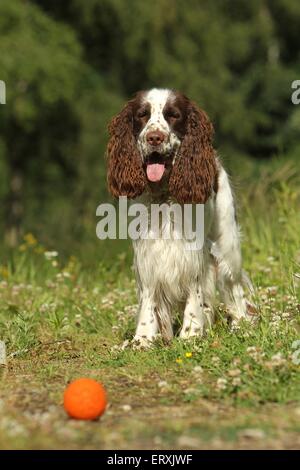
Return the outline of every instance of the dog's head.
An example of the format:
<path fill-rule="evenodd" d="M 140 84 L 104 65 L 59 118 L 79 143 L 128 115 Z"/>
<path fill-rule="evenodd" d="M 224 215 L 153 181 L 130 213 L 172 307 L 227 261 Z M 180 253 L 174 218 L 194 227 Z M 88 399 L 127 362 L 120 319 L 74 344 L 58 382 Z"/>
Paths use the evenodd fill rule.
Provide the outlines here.
<path fill-rule="evenodd" d="M 167 187 L 171 196 L 180 203 L 205 203 L 210 195 L 216 179 L 216 164 L 215 153 L 212 146 L 213 127 L 206 114 L 184 95 L 178 92 L 166 89 L 151 89 L 153 90 L 137 93 L 136 97 L 128 102 L 121 112 L 113 118 L 109 126 L 110 138 L 107 151 L 108 157 L 108 185 L 111 193 L 116 197 L 123 196 L 134 198 L 140 195 L 145 191 L 157 190 L 157 187 Z"/>

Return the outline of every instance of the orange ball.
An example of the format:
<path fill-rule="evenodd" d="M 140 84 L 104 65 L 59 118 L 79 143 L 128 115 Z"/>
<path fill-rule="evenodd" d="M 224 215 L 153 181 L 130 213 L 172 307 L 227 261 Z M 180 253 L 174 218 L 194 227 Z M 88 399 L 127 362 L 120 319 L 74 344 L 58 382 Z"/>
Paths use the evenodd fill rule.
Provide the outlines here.
<path fill-rule="evenodd" d="M 87 378 L 80 378 L 70 383 L 65 390 L 64 395 L 64 407 L 69 416 L 76 419 L 89 420 L 93 420 L 99 417 L 104 413 L 107 403 L 106 393 L 103 386 L 95 380 Z"/>

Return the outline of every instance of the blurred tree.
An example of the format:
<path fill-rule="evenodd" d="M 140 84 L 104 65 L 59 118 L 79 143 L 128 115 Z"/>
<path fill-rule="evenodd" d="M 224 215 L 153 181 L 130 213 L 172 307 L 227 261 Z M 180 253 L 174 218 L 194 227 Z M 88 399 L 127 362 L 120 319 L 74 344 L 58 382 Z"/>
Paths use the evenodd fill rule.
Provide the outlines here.
<path fill-rule="evenodd" d="M 2 173 L 2 193 L 5 197 L 6 238 L 10 245 L 16 245 L 24 213 L 24 203 L 27 193 L 31 193 L 34 208 L 38 211 L 42 210 L 45 198 L 57 200 L 60 193 L 66 194 L 72 190 L 72 182 L 78 174 L 80 142 L 83 124 L 80 111 L 85 93 L 89 92 L 89 103 L 95 90 L 102 86 L 99 79 L 82 60 L 82 49 L 72 30 L 67 26 L 56 22 L 48 17 L 37 6 L 18 0 L 0 3 L 0 47 L 1 79 L 5 81 L 7 86 L 7 104 L 0 107 L 1 132 L 0 137 L 0 165 Z M 47 221 L 47 217 L 40 213 L 35 215 Z M 57 221 L 62 220 L 62 214 L 58 214 Z M 56 205 L 56 213 L 61 210 Z"/>
<path fill-rule="evenodd" d="M 285 126 L 296 110 L 290 106 L 290 83 L 299 71 L 299 47 L 297 43 L 297 32 L 300 26 L 300 4 L 295 0 L 219 0 L 212 2 L 208 0 L 154 0 L 150 2 L 118 0 L 67 0 L 63 2 L 50 0 L 37 0 L 47 12 L 60 20 L 68 22 L 77 32 L 85 50 L 88 62 L 120 93 L 127 96 L 139 89 L 154 86 L 164 86 L 178 88 L 199 102 L 209 113 L 216 124 L 218 141 L 230 148 L 263 158 L 288 147 L 289 143 L 286 139 Z"/>
<path fill-rule="evenodd" d="M 7 86 L 7 105 L 1 108 L 1 141 L 7 176 L 6 223 L 7 230 L 6 234 L 9 245 L 15 245 L 18 238 L 23 212 L 25 178 L 30 175 L 30 185 L 33 175 L 39 179 L 38 185 L 43 187 L 46 171 L 67 173 L 71 176 L 73 172 L 72 153 L 69 148 L 70 138 L 78 128 L 78 120 L 74 111 L 74 103 L 77 97 L 80 84 L 81 58 L 81 48 L 70 28 L 55 23 L 33 5 L 23 2 L 13 0 L 0 3 L 0 41 L 1 75 Z M 51 164 L 51 170 L 47 167 Z"/>
<path fill-rule="evenodd" d="M 88 232 L 94 236 L 94 221 L 95 205 L 104 194 L 105 166 L 102 158 L 107 138 L 106 125 L 111 116 L 120 109 L 123 100 L 138 90 L 156 86 L 180 89 L 207 110 L 216 127 L 216 146 L 220 145 L 222 154 L 240 153 L 263 158 L 279 152 L 288 152 L 299 147 L 300 108 L 291 104 L 291 82 L 300 76 L 300 50 L 297 37 L 300 26 L 300 4 L 295 0 L 214 0 L 153 0 L 149 2 L 138 0 L 13 0 L 0 3 L 0 78 L 7 82 L 7 104 L 0 107 L 0 196 L 7 195 L 7 218 L 9 238 L 14 242 L 21 222 L 24 198 L 29 201 L 30 211 L 25 211 L 25 223 L 47 233 L 52 241 L 56 233 L 67 245 L 66 234 L 72 239 Z"/>

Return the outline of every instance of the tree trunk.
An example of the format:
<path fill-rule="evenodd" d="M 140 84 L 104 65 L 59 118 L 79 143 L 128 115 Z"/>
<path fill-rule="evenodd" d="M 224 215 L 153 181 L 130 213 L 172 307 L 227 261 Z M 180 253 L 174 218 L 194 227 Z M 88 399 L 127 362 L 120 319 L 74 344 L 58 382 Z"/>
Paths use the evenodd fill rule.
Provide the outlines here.
<path fill-rule="evenodd" d="M 11 168 L 11 176 L 9 192 L 7 199 L 6 212 L 6 219 L 5 240 L 8 245 L 13 248 L 17 246 L 20 240 L 21 227 L 23 215 L 23 176 L 22 171 L 16 168 Z"/>

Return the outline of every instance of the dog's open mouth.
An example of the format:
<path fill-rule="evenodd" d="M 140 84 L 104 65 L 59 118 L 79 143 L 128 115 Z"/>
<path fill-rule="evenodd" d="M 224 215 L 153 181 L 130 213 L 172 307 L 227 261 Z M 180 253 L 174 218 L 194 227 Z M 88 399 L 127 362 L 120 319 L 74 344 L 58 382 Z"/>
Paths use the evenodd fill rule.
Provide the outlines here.
<path fill-rule="evenodd" d="M 145 164 L 147 177 L 150 182 L 159 182 L 162 178 L 165 172 L 166 167 L 168 164 L 170 160 L 170 155 L 163 155 L 157 152 L 152 152 L 147 158 Z"/>

